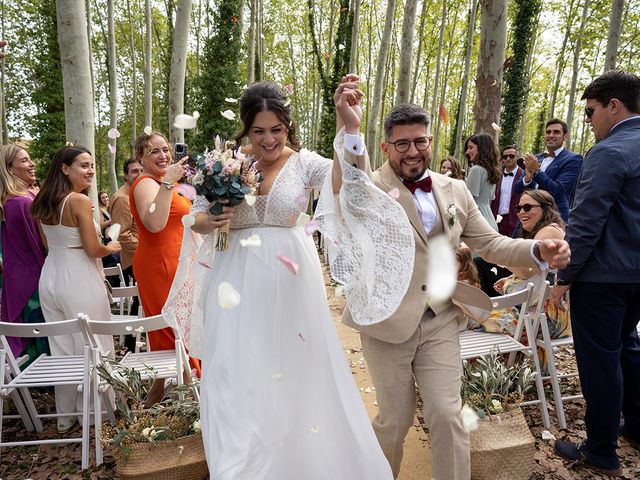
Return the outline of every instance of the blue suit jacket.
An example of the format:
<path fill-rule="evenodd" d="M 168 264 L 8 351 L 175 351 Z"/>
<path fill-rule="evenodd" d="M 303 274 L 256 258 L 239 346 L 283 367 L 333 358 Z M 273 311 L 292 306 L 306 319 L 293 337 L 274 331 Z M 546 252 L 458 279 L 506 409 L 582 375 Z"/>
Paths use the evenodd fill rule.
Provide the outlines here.
<path fill-rule="evenodd" d="M 577 185 L 565 237 L 571 248 L 571 264 L 559 273 L 559 279 L 570 283 L 575 280 L 590 282 L 613 283 L 640 283 L 640 116 L 625 121 L 613 128 L 607 137 L 592 147 L 587 154 Z"/>
<path fill-rule="evenodd" d="M 515 184 L 514 188 L 516 194 L 521 194 L 524 190 L 537 188 L 548 191 L 553 197 L 560 213 L 565 222 L 568 222 L 570 204 L 574 193 L 576 182 L 582 166 L 583 160 L 582 156 L 576 153 L 570 151 L 565 148 L 553 161 L 549 166 L 545 172 L 540 171 L 533 179 L 529 185 L 524 186 L 524 178 Z M 535 155 L 541 163 L 543 159 L 542 154 Z"/>

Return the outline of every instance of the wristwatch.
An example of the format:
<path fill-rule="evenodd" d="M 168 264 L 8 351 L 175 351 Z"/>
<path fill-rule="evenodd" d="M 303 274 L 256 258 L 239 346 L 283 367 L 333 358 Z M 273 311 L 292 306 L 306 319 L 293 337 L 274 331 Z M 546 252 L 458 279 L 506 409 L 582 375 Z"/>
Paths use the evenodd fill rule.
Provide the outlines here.
<path fill-rule="evenodd" d="M 556 280 L 555 284 L 559 286 L 567 286 L 571 285 L 571 282 L 567 281 L 564 281 L 557 277 L 556 276 Z"/>
<path fill-rule="evenodd" d="M 163 185 L 164 185 L 167 190 L 171 190 L 174 189 L 175 185 L 176 184 L 166 181 L 162 180 L 164 181 L 159 182 Z"/>
<path fill-rule="evenodd" d="M 534 255 L 540 262 L 544 262 L 544 261 L 541 255 L 540 249 L 541 241 L 536 241 L 534 245 L 533 250 Z"/>

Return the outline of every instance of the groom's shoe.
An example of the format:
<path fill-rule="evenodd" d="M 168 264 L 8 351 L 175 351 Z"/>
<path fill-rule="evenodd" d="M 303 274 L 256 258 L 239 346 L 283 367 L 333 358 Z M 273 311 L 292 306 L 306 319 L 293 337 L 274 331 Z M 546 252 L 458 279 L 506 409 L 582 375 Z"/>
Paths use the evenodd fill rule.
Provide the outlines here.
<path fill-rule="evenodd" d="M 617 458 L 608 460 L 601 457 L 596 457 L 589 452 L 585 442 L 578 443 L 556 440 L 554 447 L 555 452 L 562 457 L 604 475 L 611 477 L 620 477 L 623 473 Z"/>

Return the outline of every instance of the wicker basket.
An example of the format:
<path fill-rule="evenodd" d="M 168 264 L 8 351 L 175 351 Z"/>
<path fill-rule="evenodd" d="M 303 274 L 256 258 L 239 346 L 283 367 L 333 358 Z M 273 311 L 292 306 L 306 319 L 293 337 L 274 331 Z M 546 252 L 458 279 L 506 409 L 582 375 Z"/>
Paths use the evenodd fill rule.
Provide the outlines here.
<path fill-rule="evenodd" d="M 202 480 L 207 477 L 208 471 L 201 434 L 197 434 L 180 438 L 172 441 L 159 442 L 155 445 L 149 443 L 132 445 L 126 464 L 122 459 L 118 458 L 116 466 L 116 474 L 123 480 Z"/>
<path fill-rule="evenodd" d="M 476 480 L 528 480 L 533 472 L 534 464 L 535 440 L 529 429 L 521 409 L 517 408 L 507 413 L 487 417 L 479 422 L 479 428 L 471 433 L 470 437 L 471 451 L 471 479 Z"/>

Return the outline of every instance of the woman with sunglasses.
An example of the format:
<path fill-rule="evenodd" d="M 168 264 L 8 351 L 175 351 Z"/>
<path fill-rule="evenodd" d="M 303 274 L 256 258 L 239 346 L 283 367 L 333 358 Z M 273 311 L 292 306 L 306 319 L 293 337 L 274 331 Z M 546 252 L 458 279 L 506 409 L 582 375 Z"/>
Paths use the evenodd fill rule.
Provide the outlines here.
<path fill-rule="evenodd" d="M 538 190 L 527 190 L 521 197 L 515 209 L 522 225 L 521 238 L 538 240 L 549 239 L 564 239 L 565 234 L 564 223 L 553 198 L 547 191 L 536 189 Z M 499 280 L 493 285 L 496 290 L 505 294 L 512 293 L 525 287 L 529 282 L 533 282 L 536 287 L 536 296 L 539 292 L 539 288 L 544 288 L 547 271 L 514 267 L 507 267 L 514 273 L 510 276 Z M 552 338 L 559 338 L 571 334 L 568 312 L 560 312 L 548 301 L 545 305 L 545 312 L 548 318 L 549 328 Z M 503 317 L 498 323 L 503 323 L 496 328 L 487 327 L 487 331 L 504 331 L 511 334 L 516 322 L 512 314 L 507 318 Z"/>
<path fill-rule="evenodd" d="M 468 138 L 465 143 L 465 155 L 471 166 L 467 176 L 466 183 L 480 211 L 483 216 L 494 230 L 498 231 L 498 227 L 490 206 L 490 203 L 495 196 L 496 185 L 501 177 L 501 172 L 498 165 L 500 153 L 495 141 L 489 134 L 483 133 L 479 133 Z"/>

